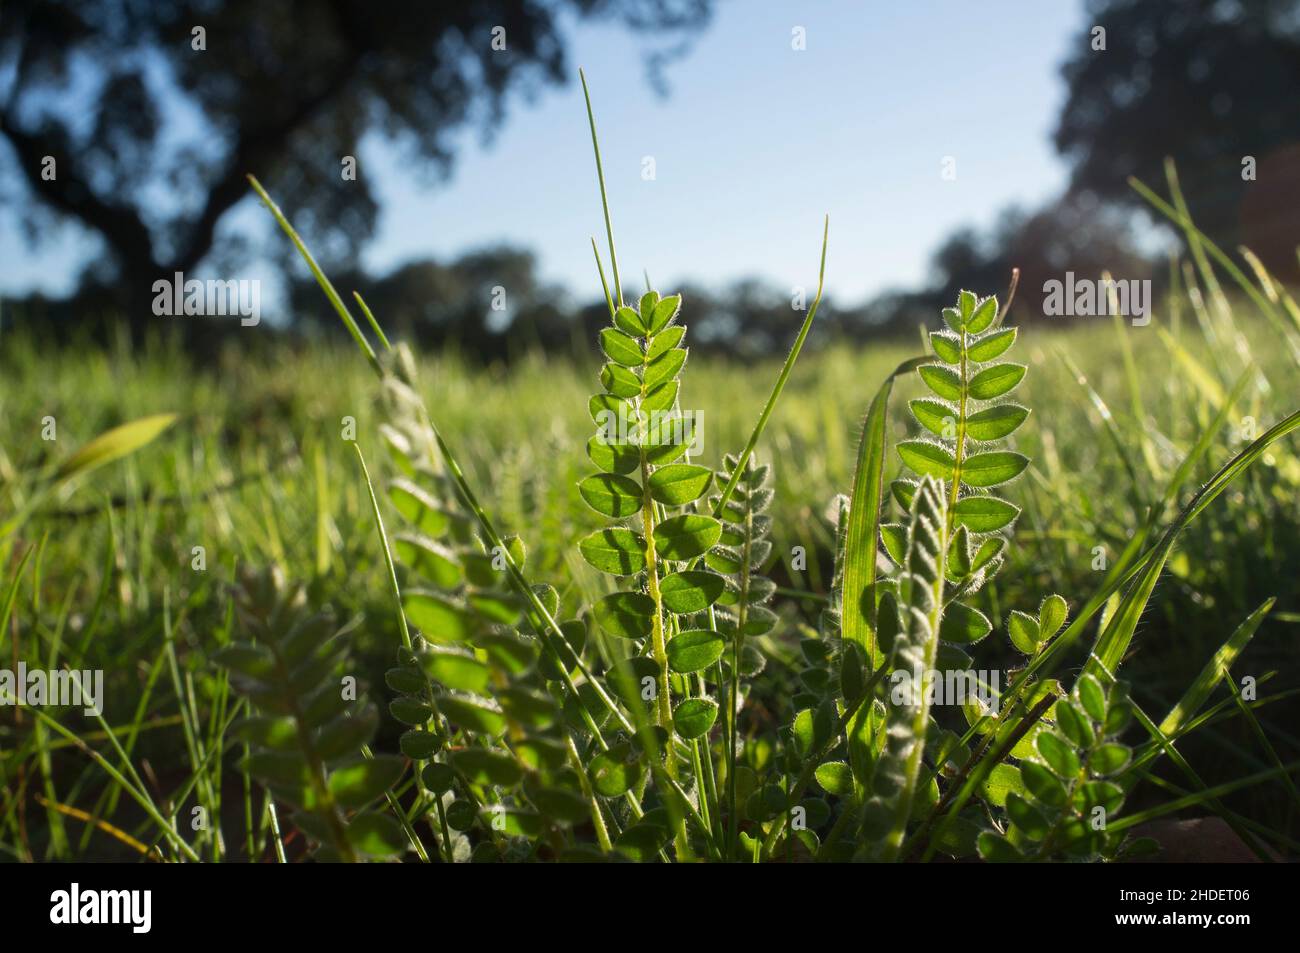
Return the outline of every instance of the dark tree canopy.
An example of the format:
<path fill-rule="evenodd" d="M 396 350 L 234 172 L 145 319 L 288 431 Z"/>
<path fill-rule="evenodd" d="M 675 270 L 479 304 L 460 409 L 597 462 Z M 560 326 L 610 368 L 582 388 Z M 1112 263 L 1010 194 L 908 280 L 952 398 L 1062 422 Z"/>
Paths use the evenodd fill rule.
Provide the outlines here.
<path fill-rule="evenodd" d="M 1074 187 L 1093 191 L 1103 199 L 1139 203 L 1126 181 L 1131 174 L 1163 192 L 1165 184 L 1164 158 L 1173 157 L 1194 218 L 1208 234 L 1225 242 L 1244 241 L 1270 261 L 1295 265 L 1294 211 L 1300 191 L 1300 1 L 1295 0 L 1095 0 L 1088 6 L 1087 30 L 1076 38 L 1072 56 L 1063 68 L 1069 91 L 1054 138 L 1058 149 L 1074 162 Z M 1104 28 L 1105 50 L 1093 49 L 1093 27 Z M 1245 157 L 1255 159 L 1255 180 L 1243 179 Z"/>
<path fill-rule="evenodd" d="M 0 142 L 0 167 L 26 187 L 5 189 L 4 204 L 19 207 L 30 236 L 55 219 L 77 221 L 102 237 L 107 254 L 84 276 L 86 285 L 115 290 L 136 323 L 153 279 L 193 268 L 212 254 L 239 255 L 240 246 L 217 232 L 227 212 L 248 194 L 245 173 L 256 173 L 291 213 L 321 257 L 331 264 L 350 260 L 375 226 L 377 207 L 365 176 L 343 183 L 340 165 L 371 129 L 397 142 L 420 167 L 444 172 L 452 157 L 452 132 L 474 123 L 489 131 L 501 117 L 507 92 L 529 95 L 568 78 L 561 31 L 564 23 L 578 17 L 616 19 L 637 32 L 666 31 L 686 36 L 708 18 L 711 0 L 483 0 L 416 4 L 370 0 L 6 0 L 0 10 Z M 46 155 L 55 159 L 55 177 L 42 176 Z"/>

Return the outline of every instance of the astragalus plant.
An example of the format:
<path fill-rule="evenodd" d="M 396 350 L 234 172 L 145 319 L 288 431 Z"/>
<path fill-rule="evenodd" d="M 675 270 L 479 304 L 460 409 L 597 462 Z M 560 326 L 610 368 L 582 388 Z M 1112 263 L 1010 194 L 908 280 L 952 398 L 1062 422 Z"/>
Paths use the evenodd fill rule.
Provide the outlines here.
<path fill-rule="evenodd" d="M 234 598 L 240 629 L 248 638 L 230 642 L 215 655 L 215 661 L 229 671 L 239 692 L 246 698 L 251 713 L 233 724 L 231 734 L 251 748 L 244 768 L 264 784 L 276 800 L 293 808 L 292 821 L 312 842 L 316 859 L 344 861 L 391 856 L 404 848 L 403 830 L 390 815 L 364 809 L 380 802 L 406 770 L 402 759 L 392 755 L 365 757 L 361 754 L 378 727 L 378 711 L 362 697 L 347 697 L 335 677 L 349 654 L 349 641 L 328 613 L 311 611 L 302 588 L 290 586 L 277 568 L 261 572 L 245 571 Z"/>
<path fill-rule="evenodd" d="M 1006 560 L 1019 512 L 1016 481 L 1032 463 L 1013 443 L 1030 410 L 1010 397 L 1028 369 L 1005 358 L 1017 339 L 996 299 L 963 291 L 929 339 L 931 354 L 905 362 L 885 381 L 866 413 L 851 494 L 834 505 L 838 535 L 834 590 L 812 626 L 800 618 L 809 594 L 795 592 L 787 605 L 772 579 L 789 555 L 771 551 L 772 454 L 761 451 L 762 436 L 817 312 L 820 289 L 745 446 L 721 453 L 695 446 L 697 416 L 687 391 L 689 301 L 649 289 L 636 300 L 625 298 L 596 147 L 612 284 L 595 253 L 610 319 L 596 343 L 605 360 L 588 407 L 595 430 L 585 446 L 592 468 L 575 489 L 605 525 L 573 540 L 570 578 L 539 579 L 528 566 L 526 539 L 505 532 L 487 512 L 423 399 L 413 354 L 388 340 L 359 296 L 368 336 L 268 195 L 253 186 L 302 254 L 380 380 L 387 420 L 378 432 L 358 438 L 359 470 L 369 489 L 401 640 L 386 679 L 413 780 L 384 793 L 410 851 L 425 860 L 620 859 L 655 861 L 902 860 L 982 856 L 985 860 L 1111 859 L 1144 847 L 1130 830 L 1165 807 L 1124 815 L 1125 796 L 1162 755 L 1190 776 L 1195 792 L 1168 809 L 1212 803 L 1229 790 L 1279 776 L 1282 766 L 1208 790 L 1173 747 L 1224 672 L 1215 667 L 1158 723 L 1129 700 L 1116 672 L 1177 533 L 1274 442 L 1300 424 L 1293 414 L 1242 451 L 1196 494 L 1156 543 L 1126 550 L 1094 593 L 1038 594 L 1033 605 L 1000 607 L 1008 622 L 998 639 L 980 601 Z M 910 403 L 918 434 L 891 445 L 888 422 L 892 389 L 903 378 L 930 390 Z M 307 804 L 323 821 L 307 833 L 343 856 L 357 817 Z M 1101 617 L 1087 668 L 1069 686 L 1058 681 L 1067 653 Z M 994 662 L 1014 650 L 1025 659 L 1005 675 L 974 662 L 994 641 Z M 363 453 L 382 443 L 389 459 L 377 491 Z M 327 761 L 308 779 L 328 795 L 337 772 Z M 315 736 L 299 725 L 292 735 L 310 767 Z M 1131 747 L 1118 737 L 1131 718 L 1148 736 Z M 973 690 L 953 700 L 944 691 L 954 672 Z M 1225 643 L 1239 652 L 1258 618 Z M 885 486 L 894 459 L 913 473 Z M 271 763 L 255 754 L 249 765 L 262 778 Z"/>

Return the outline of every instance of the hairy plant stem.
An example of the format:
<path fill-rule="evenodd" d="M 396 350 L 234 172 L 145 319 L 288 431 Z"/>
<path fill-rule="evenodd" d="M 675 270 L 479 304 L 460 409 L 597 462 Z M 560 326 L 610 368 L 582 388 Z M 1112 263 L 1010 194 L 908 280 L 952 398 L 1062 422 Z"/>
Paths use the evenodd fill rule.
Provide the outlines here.
<path fill-rule="evenodd" d="M 669 745 L 667 768 L 671 777 L 677 777 L 676 761 L 672 751 L 672 712 L 666 643 L 663 622 L 663 608 L 658 576 L 657 555 L 653 534 L 655 526 L 653 501 L 650 490 L 650 464 L 643 449 L 641 455 L 641 468 L 643 495 L 642 516 L 647 566 L 647 590 L 656 607 L 652 621 L 652 649 L 654 658 L 659 668 L 659 677 L 657 695 L 657 723 L 669 733 Z"/>
<path fill-rule="evenodd" d="M 732 642 L 732 661 L 729 691 L 728 719 L 730 724 L 729 735 L 732 741 L 728 751 L 728 795 L 731 807 L 730 813 L 729 848 L 734 856 L 738 837 L 738 811 L 736 787 L 737 749 L 735 742 L 738 732 L 738 713 L 740 660 L 747 615 L 750 575 L 751 544 L 753 528 L 752 509 L 746 501 L 745 537 L 742 549 L 740 595 L 737 612 L 736 630 Z M 736 473 L 741 469 L 737 466 Z"/>
<path fill-rule="evenodd" d="M 899 795 L 891 828 L 885 839 L 881 855 L 882 860 L 891 861 L 897 859 L 906 831 L 907 822 L 910 816 L 925 745 L 925 737 L 929 714 L 929 692 L 922 681 L 919 700 L 912 718 L 912 746 L 905 763 L 903 788 Z M 948 535 L 946 531 L 939 535 L 937 550 L 934 556 L 934 580 L 929 584 L 931 604 L 926 618 L 927 634 L 920 676 L 922 680 L 933 670 L 944 606 L 943 596 Z M 918 532 L 914 523 L 913 533 Z"/>
<path fill-rule="evenodd" d="M 961 483 L 961 473 L 965 447 L 969 373 L 967 349 L 968 341 L 967 331 L 963 322 L 960 340 L 960 395 L 954 455 L 955 463 L 945 522 L 945 542 L 951 538 L 954 529 L 955 515 Z"/>
<path fill-rule="evenodd" d="M 600 803 L 591 785 L 587 772 L 571 735 L 566 732 L 565 737 L 567 756 L 578 778 L 584 795 L 588 802 L 594 828 L 601 850 L 607 853 L 612 852 L 613 848 Z"/>
<path fill-rule="evenodd" d="M 282 834 L 280 828 L 278 814 L 274 804 L 274 800 L 268 791 L 265 801 L 266 815 L 271 834 L 278 863 L 287 863 L 287 858 L 284 851 Z"/>
<path fill-rule="evenodd" d="M 655 505 L 650 492 L 650 466 L 644 447 L 641 451 L 641 469 L 643 493 L 642 517 L 646 549 L 647 573 L 647 590 L 655 606 L 652 622 L 652 651 L 659 670 L 656 711 L 658 724 L 665 730 L 667 737 L 664 755 L 666 777 L 674 786 L 679 774 L 672 716 L 671 689 L 663 619 L 664 612 L 658 578 L 657 554 L 653 535 L 655 524 Z M 679 859 L 689 856 L 690 849 L 686 834 L 684 818 L 679 817 L 675 819 L 676 833 L 676 849 Z M 697 822 L 707 838 L 709 828 L 697 814 Z M 684 791 L 680 796 L 689 808 Z"/>
<path fill-rule="evenodd" d="M 1056 701 L 1056 695 L 1048 695 L 1037 703 L 1015 727 L 1001 745 L 997 746 L 992 758 L 985 757 L 994 746 L 997 731 L 991 732 L 984 743 L 974 751 L 948 785 L 945 793 L 904 847 L 902 854 L 906 858 L 924 845 L 927 849 L 927 857 L 933 849 L 933 843 L 946 828 L 948 821 L 965 804 L 965 799 L 960 797 L 973 778 L 977 784 L 983 773 L 983 765 L 993 766 L 1001 762 Z M 936 838 L 925 839 L 941 815 L 945 815 L 943 823 L 936 832 Z M 960 801 L 952 812 L 945 813 L 955 800 Z"/>
<path fill-rule="evenodd" d="M 726 843 L 722 831 L 718 789 L 709 741 L 707 737 L 697 742 L 700 750 L 701 766 L 703 774 L 703 787 L 705 798 L 709 806 L 708 820 L 713 826 L 715 837 L 719 842 Z M 707 694 L 702 676 L 699 681 L 700 694 Z"/>

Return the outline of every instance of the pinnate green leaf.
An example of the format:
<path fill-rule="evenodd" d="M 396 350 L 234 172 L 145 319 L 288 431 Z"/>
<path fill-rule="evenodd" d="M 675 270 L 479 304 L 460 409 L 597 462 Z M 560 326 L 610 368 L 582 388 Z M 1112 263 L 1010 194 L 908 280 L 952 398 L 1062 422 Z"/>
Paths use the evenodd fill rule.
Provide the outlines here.
<path fill-rule="evenodd" d="M 1036 654 L 1039 641 L 1039 626 L 1037 621 L 1031 616 L 1018 610 L 1013 610 L 1008 621 L 1008 634 L 1011 642 L 1019 651 L 1027 655 L 1032 655 Z"/>
<path fill-rule="evenodd" d="M 909 407 L 916 420 L 933 433 L 947 439 L 955 439 L 957 426 L 957 410 L 949 405 L 929 398 L 911 400 Z"/>
<path fill-rule="evenodd" d="M 1061 699 L 1056 704 L 1054 709 L 1057 728 L 1065 735 L 1068 740 L 1081 747 L 1086 748 L 1092 744 L 1095 738 L 1094 730 L 1086 714 L 1077 703 L 1069 699 Z"/>
<path fill-rule="evenodd" d="M 1078 775 L 1081 767 L 1078 757 L 1073 748 L 1060 736 L 1050 731 L 1042 731 L 1035 737 L 1035 747 L 1051 769 L 1058 777 L 1070 780 Z"/>
<path fill-rule="evenodd" d="M 1074 693 L 1089 716 L 1095 722 L 1101 724 L 1105 723 L 1107 703 L 1104 690 L 1098 680 L 1089 673 L 1084 673 L 1079 678 L 1075 686 Z"/>
<path fill-rule="evenodd" d="M 457 751 L 453 751 L 450 756 L 452 764 L 472 783 L 510 787 L 518 783 L 522 778 L 523 772 L 517 761 L 509 755 L 499 751 L 475 747 L 470 747 Z"/>
<path fill-rule="evenodd" d="M 434 733 L 420 729 L 414 729 L 404 732 L 399 739 L 399 748 L 404 756 L 419 761 L 429 760 L 440 750 L 442 739 Z"/>
<path fill-rule="evenodd" d="M 1020 765 L 1021 775 L 1029 792 L 1041 803 L 1049 807 L 1058 808 L 1066 804 L 1068 798 L 1067 789 L 1053 772 L 1043 765 L 1035 761 L 1025 760 Z"/>
<path fill-rule="evenodd" d="M 495 736 L 505 729 L 505 718 L 498 705 L 490 700 L 464 695 L 448 695 L 439 698 L 439 705 L 442 712 L 450 721 L 461 726 L 467 730 Z"/>
<path fill-rule="evenodd" d="M 838 761 L 823 762 L 815 771 L 815 777 L 818 784 L 828 793 L 834 795 L 843 796 L 853 793 L 853 774 L 851 768 L 846 762 Z"/>
<path fill-rule="evenodd" d="M 961 474 L 962 482 L 970 486 L 982 488 L 996 486 L 1014 479 L 1028 466 L 1029 460 L 1024 455 L 1011 451 L 994 451 L 970 455 L 963 462 Z"/>
<path fill-rule="evenodd" d="M 663 558 L 673 560 L 685 560 L 703 554 L 717 543 L 722 531 L 721 522 L 711 517 L 694 514 L 686 514 L 666 519 L 654 529 L 654 538 L 657 554 Z"/>
<path fill-rule="evenodd" d="M 392 537 L 393 550 L 401 563 L 407 566 L 434 586 L 446 589 L 454 588 L 460 582 L 461 570 L 453 553 L 441 544 L 421 535 L 398 533 Z"/>
<path fill-rule="evenodd" d="M 395 785 L 403 773 L 406 764 L 401 757 L 389 755 L 377 755 L 373 758 L 361 760 L 334 770 L 329 776 L 328 785 L 330 792 L 342 806 L 353 809 L 360 808 L 379 797 Z"/>
<path fill-rule="evenodd" d="M 640 450 L 638 446 L 628 443 L 620 443 L 609 440 L 602 434 L 592 435 L 587 444 L 587 454 L 592 463 L 606 472 L 621 474 L 631 473 L 640 466 Z"/>
<path fill-rule="evenodd" d="M 1090 780 L 1077 786 L 1072 800 L 1075 809 L 1085 814 L 1100 806 L 1108 816 L 1117 813 L 1124 803 L 1124 790 L 1112 781 L 1098 780 Z"/>
<path fill-rule="evenodd" d="M 435 642 L 461 642 L 471 637 L 475 633 L 476 625 L 472 615 L 464 607 L 437 593 L 418 589 L 406 591 L 403 598 L 403 606 L 409 621 L 417 627 L 428 640 Z"/>
<path fill-rule="evenodd" d="M 970 558 L 971 553 L 969 529 L 964 525 L 958 524 L 949 545 L 947 570 L 953 580 L 962 580 L 971 574 Z"/>
<path fill-rule="evenodd" d="M 1091 754 L 1089 760 L 1089 766 L 1093 774 L 1101 776 L 1111 776 L 1117 774 L 1127 766 L 1131 758 L 1131 751 L 1128 746 L 1118 743 L 1108 743 L 1098 746 Z"/>
<path fill-rule="evenodd" d="M 626 367 L 638 367 L 644 362 L 644 356 L 640 345 L 634 337 L 615 328 L 605 328 L 600 333 L 599 337 L 602 350 L 611 361 Z"/>
<path fill-rule="evenodd" d="M 678 346 L 685 335 L 686 329 L 684 325 L 675 325 L 655 334 L 646 353 L 647 361 L 655 358 L 666 351 Z"/>
<path fill-rule="evenodd" d="M 978 298 L 975 293 L 964 289 L 959 292 L 957 308 L 963 327 L 967 327 L 971 320 L 978 302 Z"/>
<path fill-rule="evenodd" d="M 957 525 L 967 527 L 971 532 L 978 533 L 992 532 L 1009 525 L 1019 514 L 1019 509 L 1012 504 L 992 496 L 968 496 L 959 500 L 954 508 L 955 518 Z"/>
<path fill-rule="evenodd" d="M 642 383 L 632 370 L 617 364 L 609 363 L 602 368 L 600 376 L 601 384 L 608 393 L 616 397 L 625 398 L 635 397 L 641 394 Z"/>
<path fill-rule="evenodd" d="M 412 697 L 402 696 L 389 701 L 389 712 L 397 721 L 410 726 L 422 726 L 433 716 L 433 708 L 426 703 Z"/>
<path fill-rule="evenodd" d="M 1013 345 L 1016 339 L 1017 329 L 1013 327 L 1000 330 L 990 334 L 969 345 L 967 352 L 969 359 L 978 363 L 983 363 L 996 359 Z"/>
<path fill-rule="evenodd" d="M 625 528 L 609 528 L 592 533 L 579 542 L 579 550 L 586 561 L 600 571 L 614 575 L 626 576 L 640 571 L 646 567 L 644 538 Z"/>
<path fill-rule="evenodd" d="M 669 411 L 676 402 L 680 386 L 680 382 L 676 380 L 669 380 L 658 384 L 648 391 L 642 402 L 642 410 L 649 413 Z"/>
<path fill-rule="evenodd" d="M 1007 543 L 1005 537 L 997 536 L 985 540 L 981 543 L 972 560 L 972 572 L 976 572 L 988 565 L 1001 554 Z"/>
<path fill-rule="evenodd" d="M 1025 858 L 1021 851 L 1009 842 L 1004 836 L 988 831 L 982 831 L 978 836 L 976 842 L 980 858 L 989 863 L 1016 863 L 1023 862 Z"/>
<path fill-rule="evenodd" d="M 971 439 L 979 441 L 994 441 L 1007 436 L 1018 428 L 1028 416 L 1029 411 L 1020 405 L 1008 403 L 993 406 L 968 416 L 966 424 L 966 433 Z"/>
<path fill-rule="evenodd" d="M 593 788 L 601 797 L 612 798 L 621 796 L 638 784 L 644 772 L 644 767 L 630 743 L 623 741 L 596 755 L 591 762 L 589 769 Z"/>
<path fill-rule="evenodd" d="M 629 516 L 640 510 L 643 501 L 641 486 L 634 480 L 628 477 L 610 473 L 603 473 L 587 477 L 579 483 L 579 492 L 588 505 L 598 512 L 606 516 L 617 518 Z"/>
<path fill-rule="evenodd" d="M 897 450 L 903 463 L 919 475 L 951 480 L 955 467 L 955 460 L 951 452 L 939 444 L 923 440 L 909 440 L 897 444 Z"/>
<path fill-rule="evenodd" d="M 434 647 L 429 651 L 420 655 L 419 660 L 424 672 L 432 679 L 447 688 L 455 690 L 479 693 L 486 690 L 491 675 L 489 666 L 468 651 L 446 647 Z"/>
<path fill-rule="evenodd" d="M 1027 369 L 1025 365 L 1012 363 L 1002 363 L 993 365 L 982 370 L 971 379 L 969 387 L 970 396 L 982 400 L 994 399 L 1008 393 L 1018 385 L 1025 375 Z"/>
<path fill-rule="evenodd" d="M 668 642 L 667 651 L 669 666 L 673 671 L 680 673 L 689 673 L 699 671 L 708 667 L 718 660 L 725 648 L 726 640 L 720 633 L 710 630 L 687 630 L 677 634 Z"/>
<path fill-rule="evenodd" d="M 645 594 L 633 592 L 618 592 L 603 597 L 593 605 L 592 614 L 598 624 L 609 634 L 624 638 L 639 639 L 648 636 L 651 632 L 656 608 L 654 600 Z"/>
<path fill-rule="evenodd" d="M 659 301 L 654 308 L 652 316 L 648 323 L 648 330 L 650 334 L 657 334 L 675 319 L 680 311 L 682 299 L 680 293 L 666 297 Z"/>
<path fill-rule="evenodd" d="M 996 318 L 998 311 L 998 302 L 995 296 L 990 296 L 979 301 L 974 307 L 965 324 L 965 329 L 968 335 L 974 335 L 979 334 L 988 329 Z"/>
<path fill-rule="evenodd" d="M 716 573 L 694 570 L 668 574 L 660 581 L 660 593 L 663 604 L 669 611 L 680 614 L 702 612 L 717 601 L 725 589 L 725 580 Z"/>
<path fill-rule="evenodd" d="M 1035 841 L 1042 841 L 1048 834 L 1051 826 L 1047 818 L 1039 810 L 1017 794 L 1012 794 L 1007 797 L 1006 810 L 1012 821 L 1018 828 Z"/>
<path fill-rule="evenodd" d="M 918 372 L 923 380 L 938 396 L 951 401 L 960 401 L 962 392 L 961 380 L 957 372 L 943 365 L 933 364 L 927 364 L 919 367 Z"/>
<path fill-rule="evenodd" d="M 687 350 L 680 348 L 674 348 L 663 353 L 647 364 L 643 376 L 644 385 L 647 391 L 666 381 L 675 378 L 682 368 L 686 360 Z"/>
<path fill-rule="evenodd" d="M 960 339 L 950 333 L 942 331 L 933 331 L 928 335 L 932 348 L 936 356 L 945 363 L 953 365 L 959 364 L 961 359 L 961 348 Z"/>
<path fill-rule="evenodd" d="M 718 713 L 718 704 L 710 698 L 698 697 L 685 700 L 675 708 L 672 715 L 675 731 L 683 738 L 692 739 L 704 736 L 714 724 Z"/>
<path fill-rule="evenodd" d="M 385 814 L 367 812 L 354 817 L 347 826 L 346 834 L 348 842 L 360 853 L 373 858 L 396 856 L 405 852 L 409 845 L 405 832 L 396 820 Z"/>
<path fill-rule="evenodd" d="M 609 394 L 596 394 L 589 399 L 589 412 L 594 423 L 604 428 L 612 435 L 617 433 L 618 424 L 620 420 L 634 421 L 636 417 L 635 412 L 630 402 L 626 399 Z"/>
<path fill-rule="evenodd" d="M 658 502 L 670 506 L 679 506 L 697 499 L 706 492 L 712 479 L 712 471 L 706 467 L 690 464 L 673 464 L 656 469 L 650 476 L 649 486 L 652 497 Z"/>
<path fill-rule="evenodd" d="M 447 532 L 451 519 L 447 512 L 428 493 L 418 486 L 405 480 L 396 480 L 388 487 L 388 494 L 395 507 L 405 520 L 421 532 L 430 537 L 438 538 Z"/>
<path fill-rule="evenodd" d="M 1045 598 L 1039 609 L 1039 624 L 1041 632 L 1041 638 L 1045 640 L 1050 638 L 1058 632 L 1065 622 L 1068 614 L 1068 606 L 1064 598 L 1057 594 L 1052 594 Z"/>
<path fill-rule="evenodd" d="M 987 617 L 978 610 L 959 602 L 953 602 L 947 606 L 940 624 L 939 636 L 945 641 L 961 644 L 972 644 L 981 640 L 991 631 L 992 626 Z"/>
<path fill-rule="evenodd" d="M 622 306 L 617 309 L 614 316 L 614 323 L 625 332 L 635 337 L 643 336 L 646 332 L 646 326 L 641 317 L 632 307 Z"/>
<path fill-rule="evenodd" d="M 911 480 L 899 479 L 891 482 L 890 487 L 891 494 L 901 509 L 905 511 L 910 511 L 917 487 L 917 483 Z"/>
<path fill-rule="evenodd" d="M 881 541 L 887 555 L 897 565 L 902 565 L 906 556 L 907 536 L 906 528 L 899 523 L 881 524 L 880 529 Z"/>

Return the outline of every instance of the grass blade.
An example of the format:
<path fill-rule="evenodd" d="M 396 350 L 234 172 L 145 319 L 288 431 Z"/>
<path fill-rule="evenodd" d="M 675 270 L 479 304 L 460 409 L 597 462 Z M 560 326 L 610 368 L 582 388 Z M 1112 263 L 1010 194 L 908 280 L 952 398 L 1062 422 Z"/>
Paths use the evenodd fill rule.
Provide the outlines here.
<path fill-rule="evenodd" d="M 846 539 L 841 611 L 841 637 L 860 646 L 874 667 L 881 661 L 875 642 L 875 591 L 879 525 L 883 500 L 883 471 L 886 454 L 886 428 L 889 399 L 895 379 L 911 372 L 928 359 L 922 357 L 906 360 L 885 378 L 870 405 L 863 425 L 858 451 L 858 461 L 850 501 Z"/>
<path fill-rule="evenodd" d="M 790 375 L 814 321 L 823 293 L 826 257 L 828 242 L 829 220 L 829 215 L 824 220 L 823 242 L 821 253 L 817 294 L 786 359 L 770 394 L 745 446 L 738 457 L 738 463 L 722 492 L 713 512 L 715 518 L 720 517 L 763 432 Z"/>
<path fill-rule="evenodd" d="M 1258 459 L 1273 443 L 1300 427 L 1300 410 L 1280 422 L 1229 461 L 1191 500 L 1144 561 L 1141 574 L 1125 596 L 1109 624 L 1099 636 L 1088 665 L 1094 672 L 1098 665 L 1113 673 L 1121 661 L 1176 540 L 1182 529 Z"/>
<path fill-rule="evenodd" d="M 1245 619 L 1214 654 L 1194 681 L 1188 687 L 1180 699 L 1161 722 L 1159 726 L 1161 733 L 1167 736 L 1178 732 L 1183 725 L 1198 712 L 1220 681 L 1226 677 L 1233 663 L 1253 637 L 1259 626 L 1277 600 L 1269 598 Z"/>
<path fill-rule="evenodd" d="M 248 180 L 259 197 L 269 210 L 295 246 L 345 325 L 358 347 L 375 369 L 379 371 L 378 359 L 373 349 L 361 332 L 354 318 L 328 278 L 323 272 L 299 235 L 278 206 L 270 197 L 256 178 L 249 174 Z"/>

